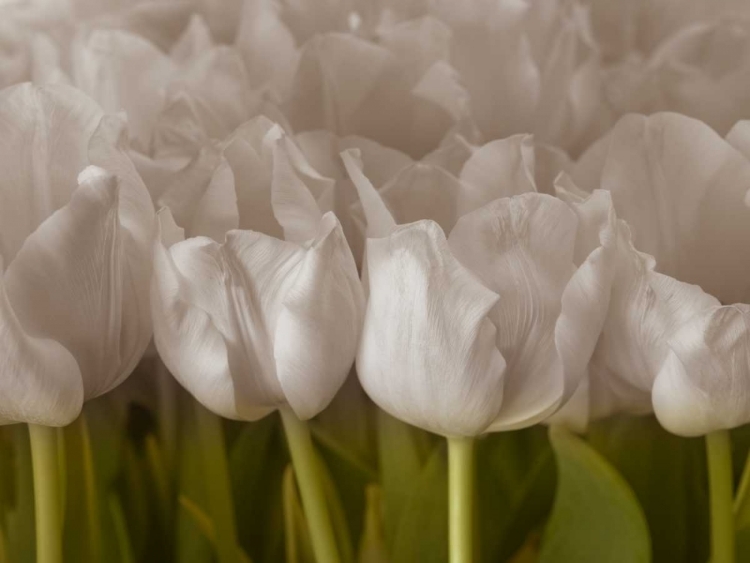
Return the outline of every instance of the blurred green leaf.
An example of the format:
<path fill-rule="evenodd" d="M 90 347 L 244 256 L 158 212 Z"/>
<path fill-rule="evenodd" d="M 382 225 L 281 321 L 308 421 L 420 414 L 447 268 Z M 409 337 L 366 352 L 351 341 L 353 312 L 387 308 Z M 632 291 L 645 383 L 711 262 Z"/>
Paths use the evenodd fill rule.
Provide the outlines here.
<path fill-rule="evenodd" d="M 415 485 L 421 475 L 431 443 L 426 433 L 402 422 L 382 411 L 378 411 L 378 443 L 380 470 L 380 479 L 383 495 L 384 524 L 387 544 L 392 550 L 404 508 L 413 493 Z"/>
<path fill-rule="evenodd" d="M 642 506 L 649 525 L 654 560 L 681 563 L 705 563 L 709 558 L 708 501 L 704 440 L 699 438 L 687 439 L 667 433 L 653 416 L 619 416 L 593 424 L 589 431 L 589 442 L 608 460 L 630 485 Z"/>
<path fill-rule="evenodd" d="M 311 430 L 320 443 L 343 459 L 347 459 L 351 465 L 366 474 L 374 481 L 376 471 L 377 459 L 376 436 L 375 430 L 377 409 L 367 396 L 359 383 L 356 373 L 352 370 L 346 381 L 329 406 L 310 423 Z"/>
<path fill-rule="evenodd" d="M 367 487 L 366 494 L 366 511 L 364 519 L 364 530 L 360 541 L 358 553 L 358 563 L 389 563 L 388 552 L 384 537 L 381 506 L 382 504 L 382 495 L 379 485 L 372 484 Z"/>
<path fill-rule="evenodd" d="M 192 403 L 195 400 L 186 393 L 182 393 L 179 405 L 179 413 L 180 417 L 178 461 L 179 471 L 179 494 L 188 498 L 199 505 L 206 505 L 205 488 L 203 482 L 202 457 L 197 436 L 197 423 Z M 182 563 L 211 563 L 213 559 L 213 549 L 209 541 L 201 532 L 200 528 L 192 517 L 183 510 L 179 510 L 176 515 L 176 560 Z"/>
<path fill-rule="evenodd" d="M 14 490 L 13 509 L 6 513 L 6 524 L 8 547 L 8 552 L 13 556 L 13 563 L 35 563 L 35 539 L 34 498 L 31 454 L 28 428 L 26 424 L 16 424 L 11 426 L 13 450 L 15 485 Z"/>
<path fill-rule="evenodd" d="M 552 427 L 549 433 L 558 466 L 558 485 L 553 510 L 544 533 L 539 563 L 639 563 L 651 561 L 651 548 L 647 522 L 634 494 L 626 482 L 606 460 L 583 440 L 561 428 Z"/>
<path fill-rule="evenodd" d="M 229 425 L 236 427 L 236 431 L 226 433 L 237 435 L 229 447 L 229 466 L 239 543 L 256 562 L 276 563 L 283 558 L 283 516 L 281 495 L 283 471 L 288 462 L 285 446 L 279 431 L 278 415 L 274 414 L 255 422 Z"/>
<path fill-rule="evenodd" d="M 353 563 L 354 559 L 354 555 L 351 531 L 349 522 L 351 521 L 348 517 L 343 505 L 339 491 L 336 485 L 340 485 L 347 482 L 337 479 L 335 485 L 329 468 L 320 455 L 317 458 L 320 468 L 320 473 L 331 520 L 336 538 L 339 553 L 342 563 Z M 359 519 L 362 514 L 357 514 Z M 358 492 L 362 491 L 361 487 Z"/>
<path fill-rule="evenodd" d="M 396 563 L 412 563 L 416 561 L 428 561 L 432 563 L 442 563 L 448 560 L 448 509 L 446 449 L 445 440 L 440 440 L 416 478 L 409 483 L 410 493 L 402 507 L 391 553 L 391 562 Z"/>
<path fill-rule="evenodd" d="M 118 497 L 114 493 L 110 493 L 108 500 L 108 506 L 114 529 L 121 563 L 134 563 L 134 558 L 126 521 L 122 507 Z"/>
<path fill-rule="evenodd" d="M 492 434 L 477 441 L 477 505 L 479 509 L 479 542 L 481 559 L 488 562 L 505 561 L 520 549 L 528 536 L 540 527 L 551 509 L 554 495 L 556 472 L 554 459 L 545 428 L 538 426 L 522 430 Z"/>
<path fill-rule="evenodd" d="M 285 559 L 286 563 L 315 563 L 315 559 L 310 538 L 308 525 L 300 501 L 293 469 L 291 462 L 285 469 L 282 482 L 282 496 L 284 519 Z"/>
<path fill-rule="evenodd" d="M 212 545 L 216 546 L 216 529 L 213 523 L 209 517 L 199 506 L 184 495 L 180 495 L 179 500 L 180 507 L 191 517 L 197 526 Z M 251 560 L 241 547 L 237 546 L 237 553 L 241 563 L 252 563 Z"/>

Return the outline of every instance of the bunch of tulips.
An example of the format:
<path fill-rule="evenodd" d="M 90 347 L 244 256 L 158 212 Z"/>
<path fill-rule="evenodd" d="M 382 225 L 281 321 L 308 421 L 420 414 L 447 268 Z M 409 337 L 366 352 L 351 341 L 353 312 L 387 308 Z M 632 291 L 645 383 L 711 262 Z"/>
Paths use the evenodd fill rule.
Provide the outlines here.
<path fill-rule="evenodd" d="M 0 423 L 0 563 L 186 562 L 191 563 L 645 563 L 750 561 L 750 347 L 750 3 L 734 0 L 2 0 L 0 18 Z"/>

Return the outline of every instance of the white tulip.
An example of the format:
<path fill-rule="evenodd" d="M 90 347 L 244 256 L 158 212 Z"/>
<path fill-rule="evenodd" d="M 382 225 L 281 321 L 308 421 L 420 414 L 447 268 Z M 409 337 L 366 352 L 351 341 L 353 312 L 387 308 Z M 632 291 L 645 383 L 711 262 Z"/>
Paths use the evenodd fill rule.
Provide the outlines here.
<path fill-rule="evenodd" d="M 356 367 L 364 388 L 380 408 L 409 423 L 447 436 L 473 436 L 487 431 L 506 430 L 527 426 L 548 418 L 571 395 L 584 375 L 604 318 L 611 281 L 610 244 L 613 215 L 608 212 L 594 241 L 579 231 L 577 213 L 565 202 L 545 194 L 525 193 L 515 197 L 497 199 L 460 218 L 447 237 L 435 221 L 425 220 L 397 226 L 386 205 L 360 170 L 355 153 L 348 151 L 341 155 L 359 192 L 367 219 L 367 251 L 364 277 L 370 294 Z M 606 194 L 599 192 L 592 201 L 608 210 Z"/>
<path fill-rule="evenodd" d="M 750 343 L 744 303 L 750 302 L 750 256 L 746 242 L 750 236 L 750 210 L 743 204 L 750 181 L 750 161 L 702 122 L 681 115 L 664 113 L 648 117 L 633 115 L 621 119 L 611 133 L 592 147 L 579 163 L 577 176 L 584 187 L 600 187 L 611 192 L 617 214 L 632 226 L 633 244 L 626 232 L 619 237 L 617 274 L 604 331 L 592 360 L 590 390 L 591 416 L 603 416 L 617 411 L 648 412 L 653 409 L 663 425 L 672 432 L 684 435 L 700 435 L 750 422 L 750 365 L 746 351 Z M 735 143 L 742 144 L 740 128 L 731 136 Z"/>
<path fill-rule="evenodd" d="M 332 182 L 318 175 L 279 127 L 262 117 L 245 124 L 227 141 L 215 170 L 189 190 L 167 192 L 161 201 L 172 206 L 159 212 L 162 240 L 157 243 L 152 294 L 155 342 L 164 362 L 177 379 L 206 407 L 227 418 L 254 420 L 287 405 L 301 419 L 310 419 L 327 406 L 343 383 L 353 363 L 365 304 L 353 257 L 335 214 L 322 212 L 318 202 L 327 202 Z M 172 211 L 191 236 L 185 240 L 172 218 Z"/>
<path fill-rule="evenodd" d="M 67 87 L 38 88 L 25 83 L 0 92 L 0 251 L 4 268 L 0 284 L 0 329 L 4 346 L 0 367 L 0 421 L 25 422 L 54 426 L 66 425 L 79 415 L 82 402 L 107 392 L 129 375 L 144 352 L 151 335 L 148 295 L 154 215 L 149 195 L 126 156 L 120 123 L 103 116 L 101 109 L 82 93 Z"/>

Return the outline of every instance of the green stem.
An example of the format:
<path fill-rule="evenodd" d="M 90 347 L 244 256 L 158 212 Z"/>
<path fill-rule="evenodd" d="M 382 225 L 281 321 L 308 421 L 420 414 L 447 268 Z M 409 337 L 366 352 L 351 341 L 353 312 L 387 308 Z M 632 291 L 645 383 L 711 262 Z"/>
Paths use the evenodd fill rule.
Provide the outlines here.
<path fill-rule="evenodd" d="M 194 402 L 207 496 L 208 510 L 216 532 L 216 553 L 218 563 L 238 563 L 237 538 L 233 502 L 229 478 L 228 464 L 221 419 L 206 409 L 198 402 Z"/>
<path fill-rule="evenodd" d="M 449 533 L 450 563 L 473 563 L 473 504 L 475 464 L 474 459 L 474 439 L 466 437 L 449 437 L 448 441 L 449 477 Z"/>
<path fill-rule="evenodd" d="M 730 432 L 723 430 L 710 433 L 706 437 L 706 447 L 709 477 L 711 517 L 711 563 L 735 563 L 735 544 L 733 514 L 733 485 Z"/>
<path fill-rule="evenodd" d="M 101 519 L 98 495 L 98 489 L 90 434 L 86 415 L 82 411 L 78 422 L 80 433 L 83 460 L 85 496 L 86 500 L 89 538 L 89 554 L 92 562 L 100 562 L 102 558 L 102 538 Z"/>
<path fill-rule="evenodd" d="M 305 422 L 299 420 L 292 410 L 284 407 L 280 412 L 305 513 L 315 557 L 318 563 L 340 563 L 340 558 L 323 489 L 318 462 L 308 426 Z"/>
<path fill-rule="evenodd" d="M 29 424 L 29 431 L 32 455 L 35 506 L 37 563 L 62 563 L 62 524 L 59 505 L 60 497 L 59 469 L 57 461 L 58 446 L 57 441 L 57 429 L 52 427 Z"/>

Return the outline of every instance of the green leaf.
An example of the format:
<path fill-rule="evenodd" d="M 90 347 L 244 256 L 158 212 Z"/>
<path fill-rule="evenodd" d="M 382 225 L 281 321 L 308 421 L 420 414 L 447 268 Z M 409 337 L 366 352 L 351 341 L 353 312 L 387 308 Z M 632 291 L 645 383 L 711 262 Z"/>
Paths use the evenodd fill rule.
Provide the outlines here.
<path fill-rule="evenodd" d="M 285 559 L 286 563 L 315 563 L 315 560 L 309 535 L 308 526 L 299 498 L 293 468 L 291 463 L 285 468 L 282 484 L 282 497 L 284 517 Z"/>
<path fill-rule="evenodd" d="M 382 521 L 382 495 L 379 487 L 373 484 L 368 486 L 366 492 L 366 508 L 364 530 L 361 539 L 358 554 L 358 563 L 389 563 L 388 552 L 385 542 Z"/>
<path fill-rule="evenodd" d="M 401 514 L 396 531 L 391 556 L 392 563 L 412 563 L 416 561 L 423 561 L 433 563 L 443 563 L 448 561 L 448 505 L 446 449 L 445 440 L 441 439 L 417 477 L 410 485 L 411 491 L 401 510 Z"/>
<path fill-rule="evenodd" d="M 114 493 L 110 493 L 108 500 L 108 506 L 114 529 L 121 563 L 134 563 L 135 561 L 132 551 L 132 548 L 123 509 L 119 499 Z"/>
<path fill-rule="evenodd" d="M 478 521 L 481 559 L 488 562 L 505 561 L 520 549 L 530 535 L 535 535 L 549 513 L 554 497 L 556 474 L 554 459 L 545 428 L 538 426 L 522 430 L 492 434 L 477 440 L 477 505 L 479 509 Z"/>
<path fill-rule="evenodd" d="M 14 497 L 14 508 L 6 514 L 6 524 L 9 553 L 13 554 L 14 563 L 35 563 L 35 544 L 34 497 L 32 475 L 32 466 L 30 444 L 27 424 L 16 424 L 11 427 L 13 444 L 15 484 Z"/>
<path fill-rule="evenodd" d="M 558 465 L 558 487 L 552 512 L 544 534 L 539 563 L 643 563 L 651 561 L 651 548 L 648 527 L 642 510 L 634 494 L 625 481 L 606 460 L 584 441 L 562 429 L 553 427 L 550 431 L 550 437 Z"/>
<path fill-rule="evenodd" d="M 215 547 L 217 539 L 216 530 L 213 522 L 205 512 L 199 506 L 184 495 L 180 495 L 179 500 L 180 507 L 186 512 L 194 522 L 205 538 Z M 250 557 L 238 545 L 236 548 L 240 563 L 252 563 Z"/>
<path fill-rule="evenodd" d="M 195 400 L 186 393 L 181 396 L 180 407 L 179 446 L 178 453 L 179 477 L 179 493 L 200 505 L 205 505 L 205 491 L 202 468 L 203 459 L 197 438 L 197 423 L 192 403 Z M 176 515 L 176 560 L 182 563 L 210 563 L 213 559 L 213 549 L 209 541 L 201 532 L 200 528 L 191 516 L 183 510 L 179 510 Z"/>
<path fill-rule="evenodd" d="M 229 467 L 239 542 L 248 554 L 257 562 L 277 563 L 283 559 L 283 516 L 281 495 L 283 472 L 288 460 L 284 443 L 279 431 L 279 415 L 273 414 L 259 421 L 239 424 L 239 428 L 230 428 L 237 431 L 234 439 L 229 446 Z M 227 431 L 229 437 L 233 432 Z"/>
<path fill-rule="evenodd" d="M 607 459 L 628 483 L 636 495 L 648 521 L 652 543 L 653 560 L 679 563 L 705 563 L 709 556 L 709 536 L 707 480 L 704 439 L 700 438 L 687 439 L 667 433 L 653 416 L 618 416 L 593 424 L 589 431 L 589 443 Z"/>
<path fill-rule="evenodd" d="M 335 485 L 330 469 L 323 458 L 316 451 L 318 464 L 320 469 L 319 473 L 321 478 L 322 483 L 337 544 L 342 563 L 353 563 L 354 553 L 350 525 L 350 521 L 344 508 L 339 491 L 336 484 L 346 483 L 346 481 L 337 480 Z"/>
<path fill-rule="evenodd" d="M 377 409 L 367 396 L 359 383 L 356 374 L 353 369 L 346 381 L 329 406 L 310 423 L 310 428 L 317 440 L 372 480 L 376 478 L 377 453 L 375 428 Z"/>
<path fill-rule="evenodd" d="M 383 411 L 378 411 L 378 442 L 381 482 L 383 497 L 384 524 L 387 543 L 392 550 L 404 508 L 414 491 L 414 487 L 422 472 L 429 449 L 433 444 L 427 433 L 406 424 L 392 417 Z"/>

